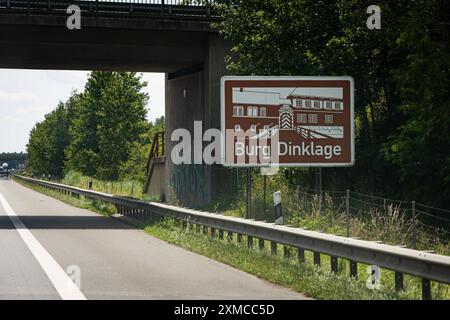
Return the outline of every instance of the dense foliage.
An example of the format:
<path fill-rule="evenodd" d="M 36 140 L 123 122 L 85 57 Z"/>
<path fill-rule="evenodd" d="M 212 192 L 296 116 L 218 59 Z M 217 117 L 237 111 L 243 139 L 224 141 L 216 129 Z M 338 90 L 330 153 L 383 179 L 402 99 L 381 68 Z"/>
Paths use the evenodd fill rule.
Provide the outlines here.
<path fill-rule="evenodd" d="M 49 174 L 54 177 L 62 177 L 65 172 L 72 171 L 106 180 L 113 180 L 123 177 L 141 178 L 145 173 L 145 164 L 147 160 L 150 141 L 150 136 L 157 126 L 161 126 L 165 122 L 161 119 L 155 124 L 150 124 L 146 119 L 148 96 L 141 91 L 147 84 L 141 80 L 140 76 L 134 73 L 118 72 L 91 72 L 83 93 L 74 92 L 66 103 L 62 103 L 31 131 L 28 145 L 29 161 L 29 170 L 35 174 Z"/>
<path fill-rule="evenodd" d="M 257 75 L 351 75 L 355 80 L 356 152 L 356 166 L 351 169 L 324 169 L 325 187 L 331 189 L 343 189 L 349 187 L 357 190 L 417 200 L 441 206 L 450 207 L 450 97 L 450 38 L 450 5 L 448 1 L 438 0 L 390 0 L 381 2 L 381 30 L 370 30 L 365 26 L 369 16 L 366 12 L 367 8 L 373 2 L 360 0 L 338 0 L 328 1 L 306 0 L 234 0 L 232 5 L 223 5 L 220 9 L 224 18 L 217 26 L 223 35 L 235 44 L 228 60 L 229 69 L 233 74 Z M 311 170 L 292 170 L 287 177 L 293 182 L 302 184 L 314 182 Z"/>
<path fill-rule="evenodd" d="M 17 152 L 13 152 L 11 153 L 0 153 L 0 163 L 1 161 L 18 160 L 26 160 L 27 158 L 27 154 L 22 152 L 18 153 Z"/>

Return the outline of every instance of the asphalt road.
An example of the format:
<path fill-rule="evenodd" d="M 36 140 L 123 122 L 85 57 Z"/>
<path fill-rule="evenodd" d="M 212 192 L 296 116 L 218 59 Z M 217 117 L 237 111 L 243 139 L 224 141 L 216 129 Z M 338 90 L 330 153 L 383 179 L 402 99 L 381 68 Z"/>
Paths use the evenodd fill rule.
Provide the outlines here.
<path fill-rule="evenodd" d="M 73 298 L 100 299 L 253 299 L 305 299 L 302 295 L 287 289 L 273 285 L 246 273 L 207 258 L 166 243 L 126 224 L 117 219 L 104 217 L 92 212 L 70 206 L 57 200 L 24 187 L 10 180 L 0 179 L 0 299 L 69 299 Z M 80 290 L 73 288 L 73 281 L 69 281 L 69 277 L 79 280 Z M 63 286 L 66 279 L 69 283 Z"/>

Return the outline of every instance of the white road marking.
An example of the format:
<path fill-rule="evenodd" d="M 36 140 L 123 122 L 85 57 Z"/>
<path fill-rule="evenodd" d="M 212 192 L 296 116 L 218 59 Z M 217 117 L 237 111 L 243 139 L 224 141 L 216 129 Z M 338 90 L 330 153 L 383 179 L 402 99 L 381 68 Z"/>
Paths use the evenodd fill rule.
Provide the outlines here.
<path fill-rule="evenodd" d="M 32 234 L 26 227 L 19 217 L 14 211 L 0 191 L 0 202 L 15 228 L 28 248 L 36 259 L 57 291 L 62 300 L 87 300 L 87 299 L 62 268 Z"/>

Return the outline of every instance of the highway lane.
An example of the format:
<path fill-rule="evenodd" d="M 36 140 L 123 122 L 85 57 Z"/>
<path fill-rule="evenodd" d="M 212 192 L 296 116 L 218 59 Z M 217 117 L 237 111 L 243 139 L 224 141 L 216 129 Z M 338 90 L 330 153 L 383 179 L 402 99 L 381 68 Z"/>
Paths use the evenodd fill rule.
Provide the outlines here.
<path fill-rule="evenodd" d="M 13 181 L 0 179 L 0 193 L 37 241 L 63 270 L 67 270 L 70 265 L 80 269 L 81 292 L 88 299 L 280 299 L 305 299 L 303 295 L 274 285 L 243 272 L 207 258 L 166 243 L 126 224 L 117 219 L 103 217 L 90 211 L 73 207 L 22 186 Z M 22 239 L 7 213 L 5 205 L 0 205 L 0 299 L 59 299 L 61 296 L 52 283 L 53 275 L 44 269 Z"/>

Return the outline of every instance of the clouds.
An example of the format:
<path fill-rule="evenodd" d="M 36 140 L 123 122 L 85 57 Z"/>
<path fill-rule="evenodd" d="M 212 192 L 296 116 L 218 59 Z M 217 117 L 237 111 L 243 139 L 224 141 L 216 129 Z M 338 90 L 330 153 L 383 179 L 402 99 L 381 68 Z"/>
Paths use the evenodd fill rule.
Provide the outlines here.
<path fill-rule="evenodd" d="M 25 151 L 30 131 L 36 123 L 43 120 L 46 114 L 55 109 L 59 102 L 67 100 L 74 90 L 82 92 L 89 72 L 83 71 L 60 71 L 38 70 L 20 70 L 0 69 L 0 152 L 16 152 Z M 145 73 L 142 79 L 148 82 L 148 87 L 144 89 L 150 95 L 148 119 L 152 120 L 164 114 L 165 104 L 164 74 Z"/>
<path fill-rule="evenodd" d="M 1 91 L 0 89 L 0 107 L 5 106 L 10 104 L 25 103 L 23 104 L 35 103 L 39 101 L 39 98 L 35 95 L 31 93 L 23 92 L 9 92 Z"/>

